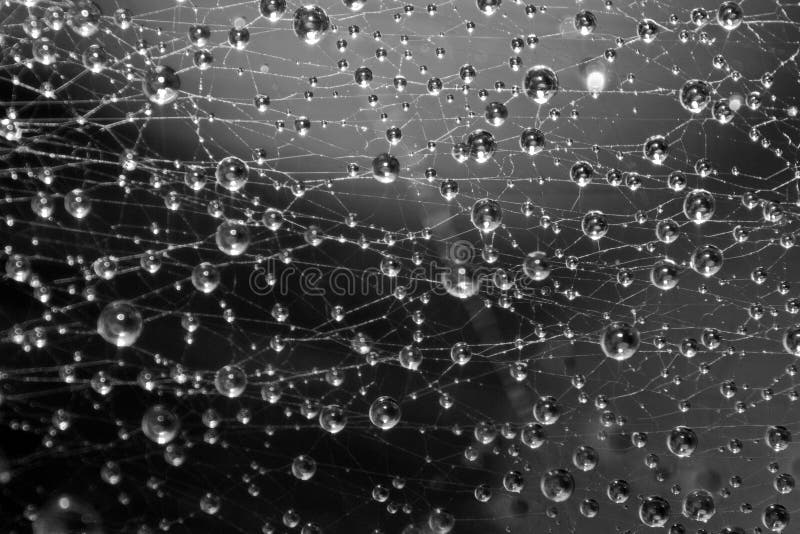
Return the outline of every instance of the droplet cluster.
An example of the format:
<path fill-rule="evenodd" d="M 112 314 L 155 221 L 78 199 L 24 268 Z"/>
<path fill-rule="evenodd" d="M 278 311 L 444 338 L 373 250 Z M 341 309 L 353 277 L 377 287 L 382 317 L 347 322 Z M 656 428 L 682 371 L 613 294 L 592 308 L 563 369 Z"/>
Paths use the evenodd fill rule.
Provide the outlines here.
<path fill-rule="evenodd" d="M 0 221 L 3 228 L 0 393 L 0 531 L 39 534 L 129 532 L 391 533 L 548 532 L 790 533 L 795 530 L 799 406 L 800 304 L 797 240 L 800 229 L 799 7 L 786 2 L 584 2 L 329 0 L 308 3 L 279 0 L 9 0 L 0 7 Z"/>

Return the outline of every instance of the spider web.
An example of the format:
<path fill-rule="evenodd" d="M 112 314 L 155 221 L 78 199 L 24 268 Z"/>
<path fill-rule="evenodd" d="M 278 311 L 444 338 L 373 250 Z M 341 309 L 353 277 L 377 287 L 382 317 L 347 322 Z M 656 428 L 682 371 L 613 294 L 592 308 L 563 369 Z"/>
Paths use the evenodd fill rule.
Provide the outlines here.
<path fill-rule="evenodd" d="M 787 2 L 744 0 L 740 25 L 726 30 L 718 4 L 646 1 L 537 5 L 511 1 L 395 2 L 318 2 L 329 22 L 318 43 L 303 43 L 295 26 L 296 1 L 275 22 L 260 13 L 258 1 L 11 1 L 1 7 L 2 161 L 5 276 L 2 312 L 2 526 L 6 532 L 437 532 L 643 532 L 660 525 L 672 533 L 778 531 L 798 507 L 791 492 L 800 467 L 790 433 L 797 434 L 798 278 L 798 68 L 800 7 Z M 528 97 L 525 76 L 545 66 L 558 78 L 540 98 Z M 239 183 L 214 178 L 230 156 L 240 159 Z M 621 338 L 638 335 L 637 351 L 601 342 L 614 327 Z M 526 130 L 539 130 L 544 145 L 526 151 L 519 140 Z M 397 173 L 372 170 L 384 153 L 397 159 Z M 547 266 L 532 280 L 530 257 L 542 252 Z M 567 471 L 575 488 L 551 480 L 555 468 Z M 586 228 L 587 214 L 597 211 L 601 237 Z M 681 103 L 699 92 L 696 113 Z M 674 260 L 671 290 L 663 261 Z M 596 21 L 580 31 L 575 17 Z"/>

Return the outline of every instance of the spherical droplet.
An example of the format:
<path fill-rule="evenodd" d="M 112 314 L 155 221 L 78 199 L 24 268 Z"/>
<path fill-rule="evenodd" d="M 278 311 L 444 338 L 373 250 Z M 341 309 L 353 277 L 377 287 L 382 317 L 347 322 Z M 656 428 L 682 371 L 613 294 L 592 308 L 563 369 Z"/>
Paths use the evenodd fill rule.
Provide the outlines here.
<path fill-rule="evenodd" d="M 193 61 L 195 66 L 200 70 L 206 70 L 210 69 L 213 64 L 214 60 L 214 56 L 210 51 L 206 50 L 195 50 Z"/>
<path fill-rule="evenodd" d="M 466 143 L 469 148 L 469 157 L 479 163 L 484 163 L 492 158 L 497 147 L 494 137 L 491 133 L 485 130 L 476 130 L 467 137 Z"/>
<path fill-rule="evenodd" d="M 273 231 L 276 231 L 280 229 L 284 222 L 284 217 L 281 211 L 275 208 L 268 208 L 265 212 L 262 217 L 262 222 L 265 227 Z"/>
<path fill-rule="evenodd" d="M 693 270 L 702 275 L 708 277 L 712 276 L 718 272 L 722 268 L 723 262 L 723 253 L 718 247 L 709 244 L 697 248 L 692 254 L 690 262 Z"/>
<path fill-rule="evenodd" d="M 221 223 L 218 227 L 216 233 L 216 244 L 220 251 L 230 256 L 238 256 L 245 253 L 250 243 L 250 234 L 248 226 L 242 221 L 232 220 Z"/>
<path fill-rule="evenodd" d="M 502 125 L 508 117 L 508 110 L 505 104 L 498 102 L 490 102 L 485 109 L 485 119 L 491 126 L 498 127 Z"/>
<path fill-rule="evenodd" d="M 387 153 L 382 153 L 373 159 L 372 166 L 373 172 L 373 176 L 378 182 L 386 184 L 392 183 L 399 177 L 400 169 L 400 163 L 395 157 Z"/>
<path fill-rule="evenodd" d="M 221 277 L 218 269 L 212 264 L 208 262 L 202 262 L 193 268 L 191 276 L 192 285 L 199 291 L 207 294 L 213 292 L 219 285 Z"/>
<path fill-rule="evenodd" d="M 643 153 L 646 159 L 657 165 L 662 164 L 667 159 L 669 152 L 669 143 L 663 135 L 655 135 L 648 138 L 643 145 Z"/>
<path fill-rule="evenodd" d="M 599 240 L 607 234 L 609 227 L 607 218 L 601 211 L 593 210 L 584 215 L 581 226 L 584 234 L 592 240 Z"/>
<path fill-rule="evenodd" d="M 423 359 L 423 355 L 419 348 L 413 345 L 408 345 L 399 350 L 398 361 L 403 368 L 410 370 L 417 370 L 421 364 Z"/>
<path fill-rule="evenodd" d="M 471 220 L 473 225 L 483 233 L 489 233 L 495 231 L 500 225 L 502 221 L 502 210 L 498 202 L 492 199 L 484 198 L 474 203 L 471 212 Z"/>
<path fill-rule="evenodd" d="M 221 186 L 230 191 L 238 191 L 247 183 L 249 176 L 249 166 L 242 159 L 232 156 L 224 158 L 218 163 L 215 175 L 217 183 Z"/>
<path fill-rule="evenodd" d="M 795 486 L 795 481 L 794 477 L 790 474 L 786 473 L 782 473 L 775 478 L 773 482 L 773 486 L 776 492 L 783 495 L 790 494 L 794 490 Z"/>
<path fill-rule="evenodd" d="M 173 102 L 177 99 L 181 85 L 179 77 L 171 67 L 164 65 L 159 65 L 147 71 L 142 82 L 142 88 L 145 95 L 152 103 L 159 105 L 165 105 Z"/>
<path fill-rule="evenodd" d="M 97 332 L 108 342 L 119 347 L 127 347 L 133 345 L 139 337 L 143 329 L 143 320 L 141 314 L 133 305 L 126 301 L 122 300 L 118 300 L 107 304 L 100 314 L 97 321 Z"/>
<path fill-rule="evenodd" d="M 655 233 L 658 240 L 664 243 L 669 244 L 675 242 L 680 235 L 680 228 L 676 222 L 672 219 L 666 219 L 658 222 L 656 226 Z"/>
<path fill-rule="evenodd" d="M 210 492 L 206 492 L 201 496 L 199 504 L 200 510 L 206 514 L 210 515 L 214 515 L 220 510 L 221 506 L 221 500 L 219 496 L 215 494 Z"/>
<path fill-rule="evenodd" d="M 593 166 L 587 161 L 578 161 L 571 166 L 569 176 L 571 181 L 575 183 L 580 187 L 584 187 L 590 184 L 593 180 L 594 170 Z"/>
<path fill-rule="evenodd" d="M 542 425 L 551 425 L 556 423 L 561 415 L 561 411 L 555 398 L 551 396 L 545 396 L 535 402 L 532 410 L 534 418 Z"/>
<path fill-rule="evenodd" d="M 293 459 L 291 469 L 293 476 L 299 480 L 304 481 L 310 480 L 315 475 L 317 468 L 316 462 L 312 457 L 302 454 Z"/>
<path fill-rule="evenodd" d="M 777 453 L 787 449 L 792 440 L 792 436 L 790 430 L 783 426 L 777 425 L 773 425 L 767 429 L 764 440 L 766 446 Z"/>
<path fill-rule="evenodd" d="M 563 502 L 569 499 L 574 491 L 575 485 L 574 478 L 569 472 L 564 469 L 553 469 L 543 473 L 540 483 L 540 489 L 545 498 L 555 502 Z"/>
<path fill-rule="evenodd" d="M 526 256 L 523 260 L 522 267 L 523 273 L 530 279 L 537 282 L 542 281 L 548 278 L 551 271 L 551 267 L 549 261 L 545 252 L 541 251 L 535 251 L 526 255 Z"/>
<path fill-rule="evenodd" d="M 369 409 L 369 418 L 373 425 L 383 430 L 389 430 L 399 423 L 401 416 L 401 409 L 399 404 L 392 398 L 388 396 L 381 396 L 373 401 Z"/>
<path fill-rule="evenodd" d="M 199 47 L 205 47 L 208 43 L 211 36 L 211 30 L 209 26 L 202 24 L 189 26 L 188 34 L 190 41 L 195 45 Z"/>
<path fill-rule="evenodd" d="M 111 58 L 110 56 L 103 47 L 97 44 L 93 44 L 86 49 L 82 55 L 82 63 L 87 69 L 96 74 L 101 72 L 111 64 Z"/>
<path fill-rule="evenodd" d="M 459 71 L 459 75 L 461 79 L 464 83 L 469 84 L 473 82 L 477 74 L 476 68 L 470 64 L 466 64 L 461 67 Z"/>
<path fill-rule="evenodd" d="M 711 96 L 711 86 L 707 82 L 697 79 L 691 79 L 684 84 L 680 90 L 679 97 L 680 103 L 684 108 L 692 113 L 700 113 L 708 106 Z"/>
<path fill-rule="evenodd" d="M 686 217 L 697 224 L 701 224 L 711 219 L 715 211 L 715 200 L 713 195 L 709 192 L 703 189 L 695 189 L 687 194 L 684 200 L 683 211 Z"/>
<path fill-rule="evenodd" d="M 353 351 L 359 354 L 364 355 L 369 354 L 372 348 L 372 339 L 366 334 L 362 332 L 357 332 L 351 340 L 350 344 Z"/>
<path fill-rule="evenodd" d="M 215 373 L 214 384 L 217 390 L 220 394 L 230 398 L 238 397 L 245 391 L 247 384 L 247 375 L 240 367 L 233 365 L 228 365 L 221 368 Z"/>
<path fill-rule="evenodd" d="M 545 146 L 545 136 L 539 129 L 533 128 L 525 128 L 520 135 L 519 144 L 522 151 L 530 155 L 534 155 L 537 154 L 543 150 Z"/>
<path fill-rule="evenodd" d="M 669 519 L 671 509 L 670 504 L 666 500 L 659 496 L 649 496 L 642 500 L 639 509 L 639 515 L 640 519 L 645 526 L 656 528 L 664 527 Z"/>
<path fill-rule="evenodd" d="M 334 435 L 344 429 L 347 423 L 347 417 L 342 406 L 332 404 L 324 407 L 321 409 L 319 417 L 319 423 L 322 429 Z"/>
<path fill-rule="evenodd" d="M 682 513 L 686 518 L 703 523 L 707 522 L 715 515 L 716 509 L 714 499 L 710 492 L 703 490 L 694 490 L 685 496 L 682 503 Z"/>
<path fill-rule="evenodd" d="M 67 18 L 67 25 L 76 33 L 82 37 L 89 37 L 95 34 L 99 28 L 102 15 L 102 11 L 96 3 L 90 0 L 77 0 L 70 5 Z"/>
<path fill-rule="evenodd" d="M 295 12 L 293 22 L 294 30 L 297 36 L 303 41 L 308 44 L 316 44 L 323 38 L 330 26 L 330 21 L 325 11 L 320 7 L 313 5 L 309 5 L 298 8 Z"/>
<path fill-rule="evenodd" d="M 444 199 L 449 201 L 455 199 L 458 194 L 459 189 L 458 182 L 452 179 L 446 179 L 441 182 L 440 187 L 440 194 Z"/>
<path fill-rule="evenodd" d="M 699 441 L 695 432 L 690 428 L 683 426 L 679 426 L 672 430 L 667 437 L 667 445 L 669 450 L 676 456 L 682 458 L 687 458 L 691 456 L 697 448 Z"/>
<path fill-rule="evenodd" d="M 49 218 L 55 210 L 55 204 L 53 197 L 43 192 L 39 192 L 31 198 L 31 209 L 36 215 L 44 219 Z"/>
<path fill-rule="evenodd" d="M 784 332 L 782 338 L 782 343 L 785 351 L 792 355 L 800 357 L 800 324 L 796 324 L 787 328 Z"/>
<path fill-rule="evenodd" d="M 545 433 L 543 427 L 537 423 L 527 423 L 522 429 L 520 433 L 520 441 L 531 449 L 536 449 L 542 446 L 546 439 Z"/>
<path fill-rule="evenodd" d="M 610 501 L 616 504 L 623 504 L 629 499 L 631 490 L 630 484 L 626 480 L 620 479 L 615 479 L 609 483 L 606 493 Z"/>
<path fill-rule="evenodd" d="M 580 445 L 573 453 L 572 459 L 574 466 L 582 471 L 590 471 L 596 468 L 599 463 L 600 457 L 595 449 L 587 445 Z"/>
<path fill-rule="evenodd" d="M 712 108 L 712 116 L 721 124 L 728 124 L 733 120 L 734 112 L 728 99 L 720 99 L 719 101 L 715 102 Z"/>
<path fill-rule="evenodd" d="M 640 342 L 640 338 L 638 330 L 634 327 L 622 322 L 613 322 L 604 329 L 601 339 L 600 345 L 603 352 L 607 357 L 620 361 L 626 360 L 635 355 L 639 348 Z"/>
<path fill-rule="evenodd" d="M 597 516 L 599 512 L 599 503 L 595 499 L 587 498 L 582 501 L 579 506 L 579 510 L 582 516 L 589 518 L 593 518 Z"/>
<path fill-rule="evenodd" d="M 361 67 L 356 69 L 354 73 L 354 79 L 357 85 L 363 88 L 367 88 L 373 79 L 373 74 L 371 69 L 367 67 Z"/>
<path fill-rule="evenodd" d="M 736 29 L 742 22 L 744 17 L 742 7 L 737 3 L 732 1 L 726 1 L 721 4 L 717 13 L 717 20 L 721 27 L 729 31 Z"/>
<path fill-rule="evenodd" d="M 574 22 L 574 27 L 580 34 L 585 36 L 593 33 L 597 26 L 597 18 L 591 11 L 582 10 L 575 15 Z"/>
<path fill-rule="evenodd" d="M 539 104 L 545 104 L 559 91 L 559 80 L 554 70 L 547 66 L 539 65 L 528 70 L 523 81 L 523 86 L 529 98 Z"/>
<path fill-rule="evenodd" d="M 471 349 L 467 343 L 463 342 L 456 342 L 451 348 L 450 352 L 451 360 L 455 363 L 462 366 L 469 362 L 472 357 Z"/>
<path fill-rule="evenodd" d="M 637 33 L 641 40 L 647 43 L 651 43 L 655 40 L 657 36 L 659 31 L 659 27 L 653 20 L 649 19 L 644 19 L 638 23 L 637 28 Z"/>
<path fill-rule="evenodd" d="M 73 189 L 64 196 L 64 207 L 68 213 L 77 219 L 83 219 L 90 213 L 92 206 L 92 200 L 82 189 Z"/>
<path fill-rule="evenodd" d="M 435 508 L 428 517 L 428 526 L 431 530 L 433 534 L 448 534 L 453 530 L 456 521 L 454 516 L 445 510 L 440 508 Z M 494 0 L 499 4 L 500 0 Z"/>
<path fill-rule="evenodd" d="M 788 525 L 791 518 L 790 513 L 782 504 L 771 504 L 765 508 L 762 514 L 762 522 L 766 528 L 773 532 L 782 532 Z"/>
<path fill-rule="evenodd" d="M 6 262 L 5 269 L 6 275 L 13 280 L 21 283 L 27 281 L 31 275 L 32 272 L 30 260 L 25 256 L 21 254 L 11 254 Z"/>
<path fill-rule="evenodd" d="M 287 7 L 286 0 L 259 0 L 259 8 L 261 15 L 268 19 L 271 22 L 277 22 L 282 17 L 285 12 Z"/>
<path fill-rule="evenodd" d="M 499 8 L 501 4 L 502 0 L 476 0 L 476 4 L 479 10 L 488 16 L 493 15 Z"/>
<path fill-rule="evenodd" d="M 650 278 L 652 285 L 663 291 L 670 290 L 674 288 L 678 285 L 680 273 L 680 268 L 673 260 L 666 258 L 655 263 L 650 270 Z"/>
<path fill-rule="evenodd" d="M 168 443 L 176 437 L 180 429 L 180 419 L 170 410 L 162 405 L 156 405 L 149 408 L 143 415 L 141 426 L 144 435 L 154 442 L 161 445 Z"/>
<path fill-rule="evenodd" d="M 237 27 L 230 28 L 228 35 L 228 41 L 231 46 L 237 50 L 242 50 L 246 49 L 250 41 L 250 30 L 246 27 Z"/>
<path fill-rule="evenodd" d="M 524 478 L 521 472 L 514 470 L 515 471 L 510 471 L 504 475 L 502 482 L 505 490 L 511 493 L 521 493 L 524 488 Z"/>

